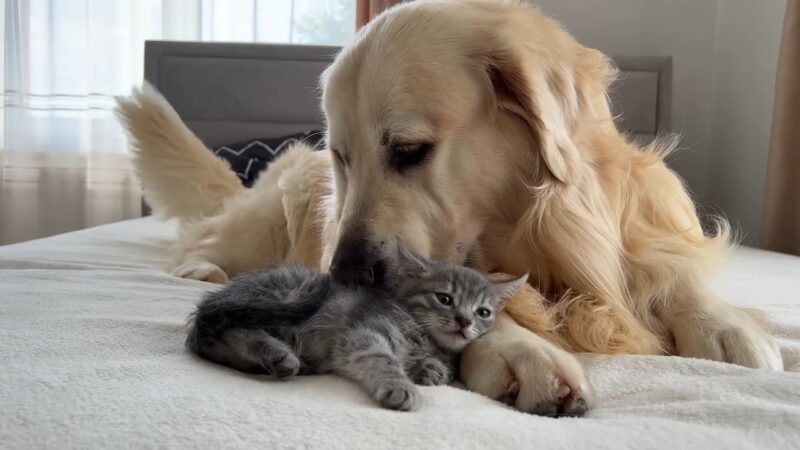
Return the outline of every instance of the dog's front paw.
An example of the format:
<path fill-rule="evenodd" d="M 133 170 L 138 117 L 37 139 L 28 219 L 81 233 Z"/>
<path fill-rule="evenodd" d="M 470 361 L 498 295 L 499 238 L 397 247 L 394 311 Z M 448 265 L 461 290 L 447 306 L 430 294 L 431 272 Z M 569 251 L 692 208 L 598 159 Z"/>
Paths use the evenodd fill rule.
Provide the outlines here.
<path fill-rule="evenodd" d="M 445 384 L 451 381 L 453 376 L 450 369 L 441 361 L 435 358 L 425 358 L 416 365 L 412 377 L 415 383 L 428 386 L 435 386 Z"/>
<path fill-rule="evenodd" d="M 728 305 L 721 305 L 708 312 L 693 311 L 676 317 L 671 328 L 675 339 L 677 353 L 681 356 L 707 359 L 735 364 L 751 368 L 760 368 L 783 371 L 782 358 L 777 344 L 774 340 L 754 318 L 744 311 Z"/>
<path fill-rule="evenodd" d="M 376 394 L 376 398 L 381 405 L 386 408 L 401 411 L 410 411 L 418 409 L 420 405 L 420 396 L 418 390 L 415 385 L 407 381 L 394 381 L 385 383 L 378 388 Z"/>
<path fill-rule="evenodd" d="M 565 379 L 557 376 L 549 376 L 550 386 L 541 386 L 533 389 L 526 393 L 521 392 L 522 384 L 516 379 L 512 380 L 507 387 L 506 391 L 499 400 L 520 410 L 534 414 L 553 417 L 569 416 L 578 417 L 584 415 L 589 409 L 589 405 L 593 398 L 591 390 L 580 387 L 580 383 L 575 387 L 571 386 Z"/>
<path fill-rule="evenodd" d="M 178 277 L 214 283 L 221 284 L 227 283 L 229 279 L 228 275 L 218 266 L 212 263 L 205 261 L 189 261 L 175 268 L 172 273 Z"/>
<path fill-rule="evenodd" d="M 516 343 L 517 349 L 508 349 L 516 354 L 509 365 L 508 378 L 504 380 L 506 390 L 501 397 L 509 404 L 520 410 L 539 415 L 554 416 L 583 416 L 594 403 L 594 392 L 580 364 L 574 356 L 548 343 L 543 346 L 533 345 L 529 343 Z"/>
<path fill-rule="evenodd" d="M 469 346 L 463 354 L 461 364 L 461 377 L 468 388 L 514 407 L 522 411 L 540 415 L 557 416 L 581 416 L 594 406 L 595 398 L 594 391 L 579 362 L 574 356 L 532 333 L 515 325 L 513 328 L 493 332 Z"/>

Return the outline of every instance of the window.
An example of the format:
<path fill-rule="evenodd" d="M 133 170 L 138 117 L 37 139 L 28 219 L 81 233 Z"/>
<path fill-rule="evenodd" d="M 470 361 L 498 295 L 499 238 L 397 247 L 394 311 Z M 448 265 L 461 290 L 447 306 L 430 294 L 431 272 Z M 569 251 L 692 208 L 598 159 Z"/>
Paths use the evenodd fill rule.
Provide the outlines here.
<path fill-rule="evenodd" d="M 148 39 L 261 42 L 342 45 L 353 36 L 355 25 L 355 0 L 5 0 L 3 110 L 3 149 L 7 151 L 38 152 L 123 152 L 125 146 L 122 132 L 113 116 L 114 96 L 127 94 L 131 87 L 140 83 L 143 71 L 143 42 Z"/>
<path fill-rule="evenodd" d="M 199 4 L 200 40 L 229 41 L 278 42 L 306 44 L 341 45 L 352 37 L 355 27 L 355 0 L 231 0 L 227 1 L 211 0 L 201 0 Z"/>

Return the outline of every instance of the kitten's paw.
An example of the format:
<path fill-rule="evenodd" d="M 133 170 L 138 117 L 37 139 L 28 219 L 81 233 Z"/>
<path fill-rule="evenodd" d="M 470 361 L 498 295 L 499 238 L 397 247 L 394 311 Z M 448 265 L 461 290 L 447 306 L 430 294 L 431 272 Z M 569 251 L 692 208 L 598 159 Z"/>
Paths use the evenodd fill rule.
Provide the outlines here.
<path fill-rule="evenodd" d="M 410 411 L 418 409 L 420 405 L 420 396 L 416 386 L 409 382 L 389 382 L 379 387 L 376 393 L 376 397 L 380 404 L 386 408 L 401 411 Z"/>
<path fill-rule="evenodd" d="M 294 353 L 286 351 L 276 355 L 272 355 L 272 359 L 267 361 L 266 357 L 262 362 L 268 373 L 280 378 L 286 378 L 294 376 L 300 372 L 302 364 L 298 357 Z"/>
<path fill-rule="evenodd" d="M 228 283 L 229 279 L 228 275 L 218 266 L 212 263 L 205 261 L 189 261 L 172 270 L 172 274 L 178 277 L 220 284 Z"/>
<path fill-rule="evenodd" d="M 433 358 L 426 358 L 416 365 L 413 377 L 414 382 L 421 385 L 432 386 L 447 384 L 452 378 L 451 370 L 440 360 Z"/>

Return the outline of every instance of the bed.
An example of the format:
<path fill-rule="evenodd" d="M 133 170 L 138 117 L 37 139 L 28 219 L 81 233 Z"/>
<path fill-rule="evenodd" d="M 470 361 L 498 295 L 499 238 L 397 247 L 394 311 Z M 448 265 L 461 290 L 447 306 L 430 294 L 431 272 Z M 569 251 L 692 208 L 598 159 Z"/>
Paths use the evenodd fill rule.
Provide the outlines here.
<path fill-rule="evenodd" d="M 177 224 L 146 217 L 0 248 L 0 448 L 495 448 L 798 448 L 800 444 L 800 258 L 748 248 L 737 248 L 726 271 L 714 280 L 714 288 L 729 302 L 766 311 L 783 352 L 785 373 L 754 370 L 709 361 L 662 356 L 581 356 L 600 398 L 597 407 L 584 418 L 550 418 L 528 415 L 456 387 L 423 387 L 424 407 L 415 413 L 390 412 L 376 407 L 353 383 L 331 376 L 312 376 L 277 382 L 210 364 L 187 353 L 183 347 L 185 317 L 209 284 L 176 278 L 166 273 L 167 252 L 176 235 Z M 332 48 L 229 44 L 148 43 L 146 77 L 160 89 L 208 146 L 308 129 L 321 125 L 312 83 L 336 51 Z M 645 139 L 668 127 L 669 59 L 660 58 L 618 59 L 625 75 L 616 90 L 615 107 L 626 116 L 621 126 Z"/>

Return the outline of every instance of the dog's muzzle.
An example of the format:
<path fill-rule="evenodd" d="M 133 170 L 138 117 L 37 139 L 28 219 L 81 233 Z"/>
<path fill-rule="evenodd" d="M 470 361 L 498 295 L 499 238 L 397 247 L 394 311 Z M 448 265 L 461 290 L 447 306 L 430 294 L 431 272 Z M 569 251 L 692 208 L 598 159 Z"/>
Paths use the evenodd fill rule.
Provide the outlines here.
<path fill-rule="evenodd" d="M 368 242 L 361 240 L 356 241 L 342 242 L 338 246 L 331 262 L 330 272 L 334 279 L 341 283 L 380 287 L 385 284 L 386 262 L 377 254 L 369 250 Z"/>

